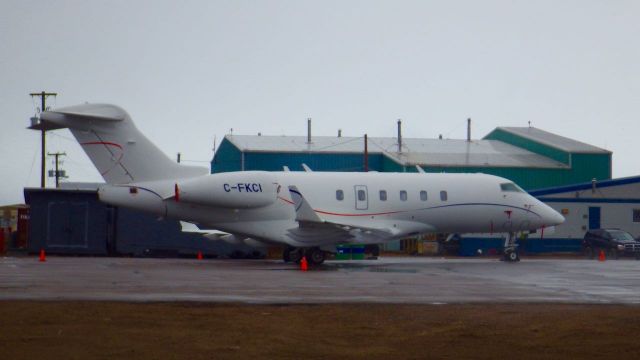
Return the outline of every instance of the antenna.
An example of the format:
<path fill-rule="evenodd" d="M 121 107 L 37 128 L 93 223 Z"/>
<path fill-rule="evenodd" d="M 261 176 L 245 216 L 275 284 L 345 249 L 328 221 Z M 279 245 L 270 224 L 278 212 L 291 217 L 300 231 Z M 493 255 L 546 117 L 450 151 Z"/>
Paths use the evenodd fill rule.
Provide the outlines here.
<path fill-rule="evenodd" d="M 366 134 L 364 134 L 364 172 L 368 172 L 369 171 L 368 158 L 368 135 Z"/>

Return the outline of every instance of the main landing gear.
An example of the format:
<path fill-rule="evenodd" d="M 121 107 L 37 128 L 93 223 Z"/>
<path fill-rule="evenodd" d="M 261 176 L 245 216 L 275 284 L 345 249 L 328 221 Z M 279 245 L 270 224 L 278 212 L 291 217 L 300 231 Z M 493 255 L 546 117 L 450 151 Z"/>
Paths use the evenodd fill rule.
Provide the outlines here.
<path fill-rule="evenodd" d="M 304 255 L 309 265 L 315 265 L 322 264 L 325 260 L 326 256 L 326 252 L 317 247 L 305 248 L 296 248 L 287 246 L 283 251 L 283 258 L 284 262 L 290 262 L 299 263 Z"/>
<path fill-rule="evenodd" d="M 515 233 L 511 232 L 506 235 L 504 246 L 504 252 L 502 260 L 509 262 L 516 262 L 520 260 L 517 250 L 518 244 L 516 244 L 516 237 Z"/>

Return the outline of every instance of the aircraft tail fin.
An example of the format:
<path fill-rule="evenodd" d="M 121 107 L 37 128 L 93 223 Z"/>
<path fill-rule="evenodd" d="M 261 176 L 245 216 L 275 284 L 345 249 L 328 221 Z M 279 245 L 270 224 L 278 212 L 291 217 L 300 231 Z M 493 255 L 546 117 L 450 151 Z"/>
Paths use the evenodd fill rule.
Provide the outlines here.
<path fill-rule="evenodd" d="M 44 127 L 49 129 L 64 128 L 69 128 L 72 133 L 108 184 L 125 184 L 135 182 L 194 177 L 208 173 L 207 168 L 180 165 L 170 159 L 135 127 L 128 113 L 118 106 L 106 104 L 82 104 L 43 112 L 40 117 Z"/>

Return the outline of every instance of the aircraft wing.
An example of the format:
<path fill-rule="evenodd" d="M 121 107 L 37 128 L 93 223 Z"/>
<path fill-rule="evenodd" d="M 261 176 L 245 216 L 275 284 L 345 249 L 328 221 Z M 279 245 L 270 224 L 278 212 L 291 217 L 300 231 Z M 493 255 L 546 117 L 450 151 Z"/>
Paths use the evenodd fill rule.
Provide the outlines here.
<path fill-rule="evenodd" d="M 328 221 L 320 217 L 313 209 L 296 186 L 289 186 L 289 189 L 296 213 L 296 220 L 299 224 L 298 228 L 289 230 L 289 235 L 298 241 L 307 243 L 325 241 L 337 243 L 361 242 L 366 243 L 378 243 L 383 242 L 400 235 L 400 233 L 392 230 L 392 227 L 377 228 L 351 224 L 345 224 Z"/>

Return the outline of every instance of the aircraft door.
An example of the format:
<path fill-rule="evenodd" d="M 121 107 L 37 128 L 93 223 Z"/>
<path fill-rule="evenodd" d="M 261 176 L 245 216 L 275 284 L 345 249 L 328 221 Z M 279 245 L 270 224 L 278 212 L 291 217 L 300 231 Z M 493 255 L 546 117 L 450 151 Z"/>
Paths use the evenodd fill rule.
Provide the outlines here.
<path fill-rule="evenodd" d="M 364 185 L 356 185 L 355 187 L 354 185 L 355 193 L 355 208 L 358 210 L 367 210 L 368 208 L 368 194 L 367 187 Z"/>

